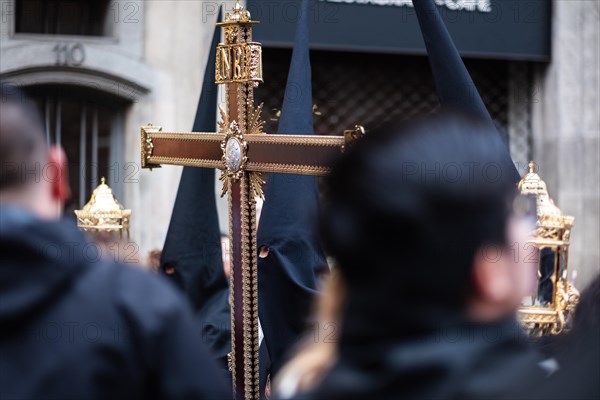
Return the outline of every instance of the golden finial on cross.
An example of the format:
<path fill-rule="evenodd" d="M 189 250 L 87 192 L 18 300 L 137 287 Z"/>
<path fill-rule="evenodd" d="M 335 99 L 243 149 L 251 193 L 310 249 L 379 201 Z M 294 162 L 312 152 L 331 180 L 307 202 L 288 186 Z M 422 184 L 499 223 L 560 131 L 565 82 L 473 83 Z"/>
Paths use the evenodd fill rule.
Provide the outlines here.
<path fill-rule="evenodd" d="M 225 22 L 248 22 L 252 19 L 249 11 L 244 9 L 239 0 L 237 0 L 235 5 L 233 8 L 232 13 L 226 13 L 225 18 Z"/>

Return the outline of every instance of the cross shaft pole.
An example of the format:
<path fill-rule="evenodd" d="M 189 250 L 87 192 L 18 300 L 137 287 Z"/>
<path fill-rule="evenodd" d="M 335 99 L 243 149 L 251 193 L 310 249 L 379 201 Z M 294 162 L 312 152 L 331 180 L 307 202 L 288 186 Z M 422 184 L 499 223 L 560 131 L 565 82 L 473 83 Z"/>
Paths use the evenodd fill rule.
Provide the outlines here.
<path fill-rule="evenodd" d="M 223 193 L 228 195 L 232 271 L 230 281 L 231 326 L 232 330 L 230 362 L 235 399 L 259 399 L 258 287 L 256 230 L 257 232 L 256 201 L 258 197 L 264 198 L 262 173 L 270 172 L 322 176 L 328 173 L 332 162 L 349 142 L 365 133 L 361 126 L 344 132 L 344 136 L 282 135 L 266 134 L 262 131 L 264 122 L 259 118 L 263 107 L 254 108 L 253 90 L 262 80 L 261 44 L 252 41 L 252 27 L 259 22 L 250 20 L 250 15 L 238 3 L 231 13 L 227 13 L 224 21 L 216 24 L 224 28 L 225 43 L 218 44 L 216 62 L 216 83 L 225 85 L 226 111 L 220 109 L 219 132 L 195 133 L 162 132 L 161 127 L 149 124 L 141 129 L 141 164 L 143 168 L 157 168 L 164 164 L 221 169 L 222 173 Z"/>

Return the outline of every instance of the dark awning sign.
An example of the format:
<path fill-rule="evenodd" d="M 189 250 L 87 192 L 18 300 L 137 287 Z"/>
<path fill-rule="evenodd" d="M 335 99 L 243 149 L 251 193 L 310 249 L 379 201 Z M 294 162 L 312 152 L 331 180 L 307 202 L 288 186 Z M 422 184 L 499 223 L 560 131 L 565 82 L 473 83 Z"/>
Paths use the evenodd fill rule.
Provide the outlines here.
<path fill-rule="evenodd" d="M 491 0 L 435 0 L 436 4 L 438 5 L 454 11 L 459 10 L 471 11 L 490 12 L 492 11 Z M 319 1 L 334 3 L 361 4 L 369 4 L 383 6 L 413 7 L 412 0 L 321 0 Z"/>
<path fill-rule="evenodd" d="M 441 14 L 462 55 L 469 57 L 537 61 L 549 61 L 551 53 L 551 0 L 436 0 Z M 407 54 L 425 54 L 425 49 L 411 0 L 312 0 L 310 13 L 311 31 L 311 48 L 320 49 Z M 254 32 L 255 40 L 263 43 L 264 47 L 288 47 L 292 45 L 301 0 L 248 0 L 247 8 L 252 14 L 252 18 L 261 22 Z"/>

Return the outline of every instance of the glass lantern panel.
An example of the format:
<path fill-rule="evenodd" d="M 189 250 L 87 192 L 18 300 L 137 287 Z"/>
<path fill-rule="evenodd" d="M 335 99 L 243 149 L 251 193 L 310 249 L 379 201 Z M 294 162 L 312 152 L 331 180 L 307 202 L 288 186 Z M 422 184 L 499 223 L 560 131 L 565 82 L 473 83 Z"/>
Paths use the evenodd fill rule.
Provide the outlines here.
<path fill-rule="evenodd" d="M 536 301 L 536 305 L 546 306 L 553 303 L 554 285 L 556 278 L 552 278 L 556 275 L 557 269 L 556 270 L 557 262 L 557 249 L 553 247 L 542 247 L 540 251 L 540 256 L 538 274 L 538 287 Z"/>

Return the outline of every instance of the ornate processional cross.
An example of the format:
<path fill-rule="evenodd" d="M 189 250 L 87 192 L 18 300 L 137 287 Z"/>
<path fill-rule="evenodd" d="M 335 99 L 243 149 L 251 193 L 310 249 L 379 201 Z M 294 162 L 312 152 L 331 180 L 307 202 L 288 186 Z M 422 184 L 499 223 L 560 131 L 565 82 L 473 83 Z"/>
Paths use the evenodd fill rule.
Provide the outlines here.
<path fill-rule="evenodd" d="M 259 22 L 250 20 L 250 14 L 240 6 L 238 1 L 232 13 L 226 13 L 224 21 L 216 24 L 224 28 L 225 43 L 219 44 L 216 50 L 216 83 L 225 85 L 227 113 L 220 108 L 219 133 L 184 133 L 162 132 L 162 128 L 151 124 L 141 128 L 141 164 L 143 168 L 156 168 L 163 164 L 222 169 L 223 195 L 228 193 L 230 242 L 232 247 L 232 268 L 230 287 L 232 342 L 230 366 L 233 377 L 233 390 L 236 398 L 259 399 L 258 358 L 258 294 L 256 197 L 263 197 L 262 186 L 264 182 L 261 174 L 265 172 L 298 174 L 322 176 L 328 173 L 330 163 L 350 141 L 364 133 L 362 127 L 344 132 L 344 136 L 282 135 L 262 133 L 264 121 L 259 118 L 263 107 L 254 108 L 253 90 L 262 82 L 262 44 L 252 41 L 252 27 Z"/>

